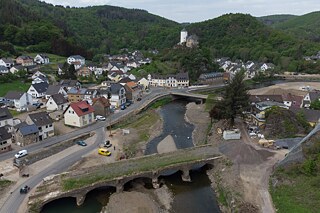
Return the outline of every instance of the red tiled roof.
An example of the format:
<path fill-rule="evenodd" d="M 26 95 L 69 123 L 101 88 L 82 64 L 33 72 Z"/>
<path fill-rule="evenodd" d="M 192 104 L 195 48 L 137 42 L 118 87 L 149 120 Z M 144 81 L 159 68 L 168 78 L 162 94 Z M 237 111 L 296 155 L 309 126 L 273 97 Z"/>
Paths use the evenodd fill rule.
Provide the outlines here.
<path fill-rule="evenodd" d="M 76 113 L 79 117 L 90 113 L 94 112 L 94 108 L 89 104 L 85 101 L 81 101 L 79 102 L 71 103 L 70 106 Z"/>

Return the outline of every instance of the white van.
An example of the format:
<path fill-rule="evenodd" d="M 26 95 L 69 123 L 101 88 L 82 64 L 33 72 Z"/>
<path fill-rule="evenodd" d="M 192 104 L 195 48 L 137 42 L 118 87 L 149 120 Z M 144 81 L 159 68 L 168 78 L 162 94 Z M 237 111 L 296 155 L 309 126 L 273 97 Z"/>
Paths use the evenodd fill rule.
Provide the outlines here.
<path fill-rule="evenodd" d="M 15 153 L 15 158 L 20 158 L 27 155 L 27 153 L 28 155 L 27 150 L 23 150 L 19 151 L 16 155 Z"/>

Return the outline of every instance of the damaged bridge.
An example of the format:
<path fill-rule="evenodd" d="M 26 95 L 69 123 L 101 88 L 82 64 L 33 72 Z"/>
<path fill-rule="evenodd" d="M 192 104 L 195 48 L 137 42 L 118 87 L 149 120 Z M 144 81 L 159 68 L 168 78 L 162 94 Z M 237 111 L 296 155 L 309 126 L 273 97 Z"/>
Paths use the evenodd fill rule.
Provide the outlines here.
<path fill-rule="evenodd" d="M 44 178 L 43 182 L 38 186 L 36 190 L 29 198 L 28 206 L 30 211 L 35 212 L 40 212 L 44 205 L 54 200 L 67 197 L 72 197 L 76 198 L 77 205 L 82 205 L 88 192 L 98 188 L 107 186 L 115 188 L 117 192 L 122 192 L 125 184 L 137 178 L 151 178 L 154 189 L 159 187 L 158 178 L 172 172 L 181 171 L 182 180 L 186 181 L 190 181 L 189 171 L 195 168 L 198 168 L 208 164 L 213 166 L 215 160 L 221 157 L 220 153 L 216 148 L 209 145 L 201 146 L 178 150 L 174 152 L 160 154 L 156 154 L 125 160 L 118 161 L 110 164 L 106 164 L 87 168 L 80 169 Z"/>

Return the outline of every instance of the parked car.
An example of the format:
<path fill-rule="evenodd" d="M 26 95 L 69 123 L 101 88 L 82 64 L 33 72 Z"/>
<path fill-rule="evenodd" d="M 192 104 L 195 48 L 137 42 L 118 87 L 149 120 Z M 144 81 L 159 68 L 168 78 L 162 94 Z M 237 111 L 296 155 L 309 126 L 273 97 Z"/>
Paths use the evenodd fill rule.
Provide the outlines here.
<path fill-rule="evenodd" d="M 31 188 L 28 186 L 26 185 L 20 189 L 20 194 L 25 194 L 29 192 Z"/>
<path fill-rule="evenodd" d="M 121 105 L 121 110 L 125 110 L 126 109 L 126 105 L 124 104 Z"/>
<path fill-rule="evenodd" d="M 104 146 L 104 147 L 109 148 L 112 146 L 112 145 L 109 140 L 105 141 Z"/>
<path fill-rule="evenodd" d="M 141 101 L 141 100 L 140 96 L 138 99 L 137 97 L 137 101 Z"/>
<path fill-rule="evenodd" d="M 105 121 L 106 119 L 104 116 L 98 115 L 96 116 L 96 120 Z"/>
<path fill-rule="evenodd" d="M 111 152 L 109 151 L 105 148 L 99 148 L 98 150 L 98 154 L 105 156 L 111 156 Z"/>
<path fill-rule="evenodd" d="M 20 158 L 26 156 L 28 154 L 27 150 L 23 150 L 19 151 L 19 152 L 15 154 L 15 158 Z"/>
<path fill-rule="evenodd" d="M 84 141 L 80 140 L 81 141 L 76 141 L 76 145 L 77 144 L 81 146 L 87 146 L 87 145 Z"/>

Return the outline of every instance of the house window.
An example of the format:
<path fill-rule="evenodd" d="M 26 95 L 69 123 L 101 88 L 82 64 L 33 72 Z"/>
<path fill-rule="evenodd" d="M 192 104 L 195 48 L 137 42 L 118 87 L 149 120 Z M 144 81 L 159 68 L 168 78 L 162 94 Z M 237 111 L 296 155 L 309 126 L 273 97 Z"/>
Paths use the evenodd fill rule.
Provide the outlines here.
<path fill-rule="evenodd" d="M 54 125 L 50 124 L 49 127 L 52 127 Z"/>

